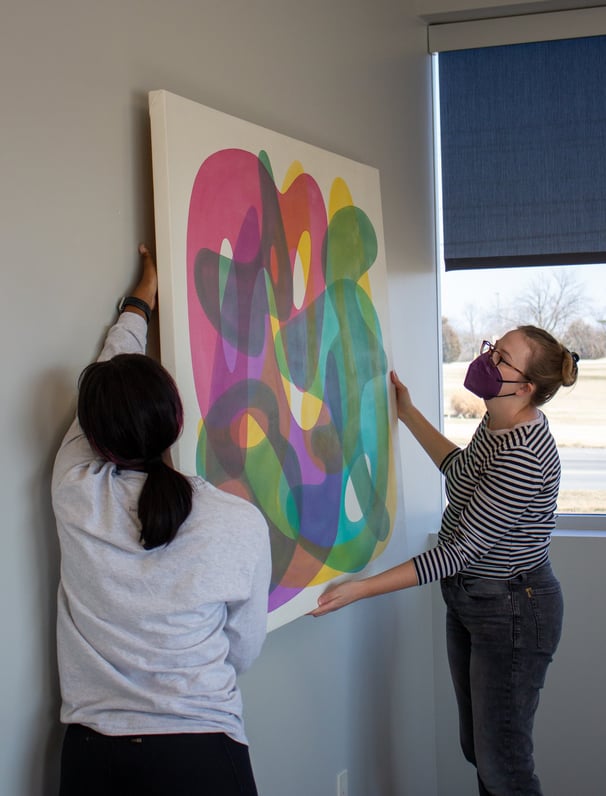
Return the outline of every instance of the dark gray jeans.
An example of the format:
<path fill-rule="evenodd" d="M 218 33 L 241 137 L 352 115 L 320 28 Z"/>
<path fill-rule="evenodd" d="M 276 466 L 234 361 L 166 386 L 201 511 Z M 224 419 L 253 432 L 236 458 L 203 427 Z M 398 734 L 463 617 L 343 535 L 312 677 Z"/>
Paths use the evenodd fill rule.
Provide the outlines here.
<path fill-rule="evenodd" d="M 498 580 L 458 574 L 441 580 L 442 593 L 447 607 L 447 638 L 448 658 L 459 710 L 460 739 L 464 756 L 477 768 L 480 796 L 541 796 L 541 787 L 534 770 L 532 731 L 540 690 L 544 684 L 546 671 L 560 640 L 563 612 L 563 603 L 560 585 L 549 563 L 509 580 Z"/>

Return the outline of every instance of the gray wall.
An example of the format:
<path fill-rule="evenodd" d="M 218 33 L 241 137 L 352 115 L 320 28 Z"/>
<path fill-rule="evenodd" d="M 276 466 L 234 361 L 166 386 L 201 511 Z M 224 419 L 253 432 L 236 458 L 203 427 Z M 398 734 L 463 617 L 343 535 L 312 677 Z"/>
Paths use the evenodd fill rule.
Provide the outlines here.
<path fill-rule="evenodd" d="M 557 532 L 553 539 L 551 555 L 554 568 L 562 584 L 565 606 L 563 634 L 557 653 L 549 669 L 535 724 L 535 759 L 545 794 L 551 796 L 603 796 L 606 777 L 606 758 L 603 753 L 604 721 L 606 714 L 606 689 L 604 685 L 604 662 L 606 658 L 606 637 L 603 614 L 606 603 L 606 540 L 603 533 L 581 535 L 570 532 Z M 438 796 L 467 796 L 475 792 L 475 775 L 458 750 L 458 729 L 455 702 L 448 673 L 444 637 L 444 609 L 438 587 L 434 585 L 435 672 L 436 723 L 439 781 Z"/>
<path fill-rule="evenodd" d="M 162 88 L 380 169 L 387 259 L 391 282 L 392 341 L 395 363 L 430 416 L 438 418 L 437 312 L 433 258 L 430 81 L 425 29 L 401 0 L 181 0 L 163 1 L 3 0 L 0 33 L 2 288 L 0 292 L 4 371 L 1 383 L 3 551 L 1 562 L 2 649 L 0 787 L 3 796 L 47 796 L 54 792 L 61 734 L 54 643 L 55 600 L 59 563 L 49 496 L 49 476 L 54 452 L 74 408 L 76 374 L 94 355 L 119 296 L 125 293 L 137 270 L 136 243 L 143 238 L 153 243 L 153 215 L 147 103 L 147 90 Z M 243 680 L 247 724 L 259 783 L 264 796 L 330 796 L 336 792 L 336 772 L 348 768 L 351 796 L 435 793 L 435 758 L 430 591 L 382 598 L 321 620 L 303 618 L 272 633 L 256 667 Z M 403 437 L 403 467 L 407 474 L 396 531 L 398 557 L 422 549 L 439 513 L 439 476 Z"/>

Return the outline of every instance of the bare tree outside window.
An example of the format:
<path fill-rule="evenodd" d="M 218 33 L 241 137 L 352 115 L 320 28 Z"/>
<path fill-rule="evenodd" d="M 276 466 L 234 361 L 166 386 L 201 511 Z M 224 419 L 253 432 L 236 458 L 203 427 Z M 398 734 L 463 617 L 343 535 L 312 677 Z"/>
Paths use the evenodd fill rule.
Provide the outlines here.
<path fill-rule="evenodd" d="M 443 362 L 452 362 L 460 359 L 461 347 L 458 334 L 449 323 L 447 317 L 442 317 L 442 340 Z"/>
<path fill-rule="evenodd" d="M 558 339 L 563 338 L 569 325 L 574 321 L 580 318 L 587 309 L 589 303 L 584 287 L 575 276 L 573 270 L 567 267 L 548 269 L 552 272 L 534 277 L 528 286 L 513 305 L 513 317 L 517 325 L 531 324 L 547 330 Z"/>

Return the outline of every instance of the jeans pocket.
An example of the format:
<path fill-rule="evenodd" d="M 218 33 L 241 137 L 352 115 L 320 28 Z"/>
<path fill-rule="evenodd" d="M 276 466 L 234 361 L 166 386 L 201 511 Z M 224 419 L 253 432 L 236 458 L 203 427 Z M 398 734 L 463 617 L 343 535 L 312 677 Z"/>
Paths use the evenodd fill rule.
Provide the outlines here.
<path fill-rule="evenodd" d="M 492 600 L 500 598 L 509 599 L 509 589 L 507 581 L 502 580 L 492 579 L 461 575 L 459 582 L 459 588 L 466 596 L 474 600 Z"/>
<path fill-rule="evenodd" d="M 550 584 L 537 587 L 529 586 L 525 588 L 525 596 L 530 606 L 536 629 L 536 638 L 537 648 L 552 655 L 556 651 L 561 635 L 563 615 L 563 602 L 562 593 L 558 583 Z"/>

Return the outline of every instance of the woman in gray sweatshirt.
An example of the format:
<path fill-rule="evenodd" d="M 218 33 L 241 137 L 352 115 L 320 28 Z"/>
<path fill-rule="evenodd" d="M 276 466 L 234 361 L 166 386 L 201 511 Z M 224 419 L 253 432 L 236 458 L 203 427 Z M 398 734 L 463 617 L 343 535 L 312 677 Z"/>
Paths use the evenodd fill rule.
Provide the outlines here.
<path fill-rule="evenodd" d="M 215 796 L 256 795 L 236 676 L 249 667 L 260 652 L 266 634 L 267 600 L 271 565 L 267 523 L 258 509 L 246 501 L 217 489 L 201 478 L 183 475 L 172 468 L 168 451 L 181 432 L 183 410 L 177 389 L 170 375 L 145 353 L 148 319 L 156 304 L 156 267 L 146 247 L 141 245 L 142 276 L 133 294 L 121 302 L 121 315 L 109 331 L 98 361 L 87 367 L 80 378 L 78 412 L 56 456 L 51 493 L 61 548 L 61 579 L 59 587 L 57 641 L 62 700 L 61 721 L 68 725 L 63 747 L 60 796 L 139 794 L 165 796 L 211 793 Z"/>

